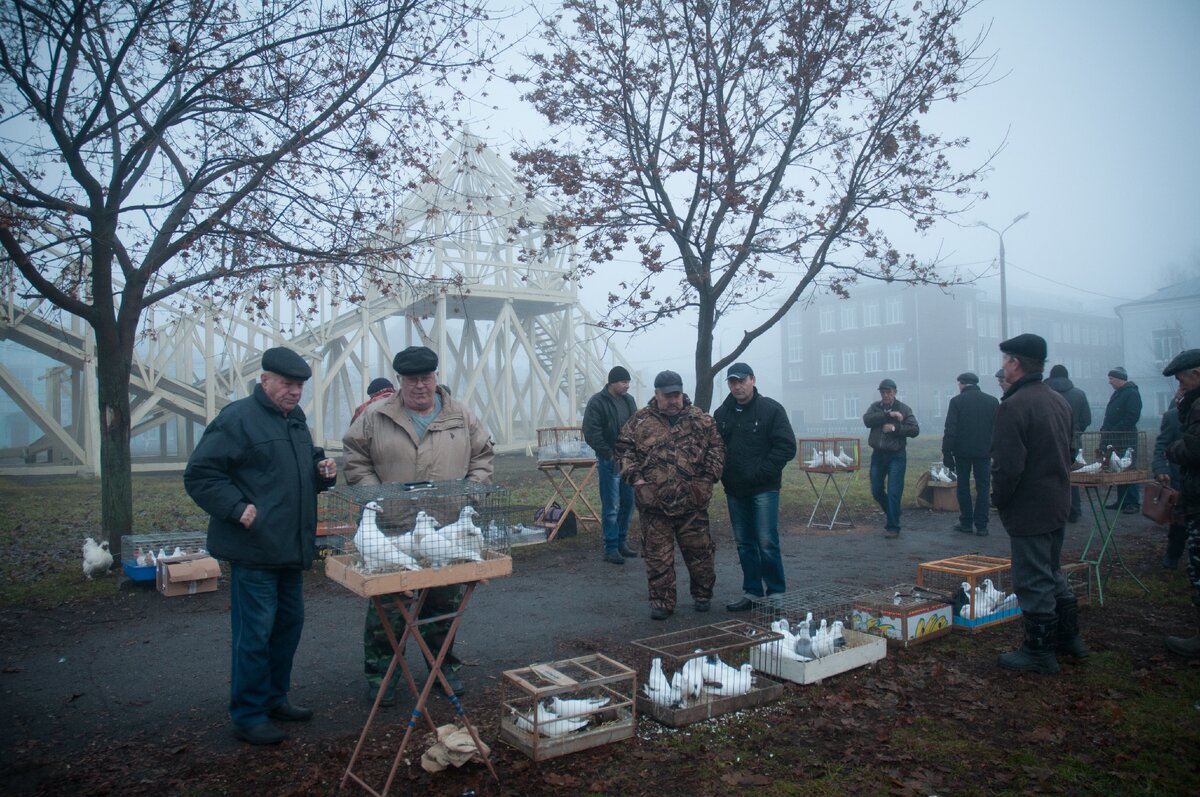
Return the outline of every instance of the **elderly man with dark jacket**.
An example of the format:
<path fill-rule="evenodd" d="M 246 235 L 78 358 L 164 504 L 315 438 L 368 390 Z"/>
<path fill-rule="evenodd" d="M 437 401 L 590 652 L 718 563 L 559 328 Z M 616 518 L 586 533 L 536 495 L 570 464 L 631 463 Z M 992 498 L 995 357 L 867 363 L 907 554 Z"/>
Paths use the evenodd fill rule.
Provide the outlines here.
<path fill-rule="evenodd" d="M 944 465 L 957 473 L 957 497 L 960 510 L 960 519 L 954 530 L 965 533 L 972 533 L 972 523 L 975 535 L 984 536 L 988 534 L 990 491 L 990 449 L 995 416 L 999 403 L 996 398 L 981 391 L 978 385 L 978 376 L 970 371 L 956 377 L 960 393 L 950 400 L 947 411 L 942 446 Z M 976 496 L 973 504 L 969 485 L 973 474 L 975 479 Z"/>
<path fill-rule="evenodd" d="M 1172 400 L 1171 405 L 1163 415 L 1160 424 L 1160 431 L 1156 439 L 1152 462 L 1152 473 L 1155 481 L 1178 491 L 1181 487 L 1179 466 L 1167 460 L 1166 451 L 1171 444 L 1182 438 L 1182 428 L 1178 408 L 1184 392 L 1181 388 Z M 1163 560 L 1164 569 L 1173 570 L 1177 568 L 1186 545 L 1187 531 L 1181 516 L 1171 520 L 1168 526 L 1168 537 L 1166 553 Z"/>
<path fill-rule="evenodd" d="M 1107 403 L 1101 430 L 1101 446 L 1114 446 L 1119 454 L 1130 448 L 1134 457 L 1138 454 L 1136 432 L 1143 406 L 1138 386 L 1128 379 L 1128 375 L 1124 367 L 1118 366 L 1108 372 L 1108 381 L 1114 390 Z M 1117 499 L 1115 503 L 1108 505 L 1107 509 L 1118 509 L 1127 514 L 1137 514 L 1140 510 L 1140 488 L 1135 484 L 1122 484 L 1117 486 Z"/>
<path fill-rule="evenodd" d="M 642 532 L 641 547 L 649 584 L 649 600 L 652 620 L 665 620 L 673 613 L 676 603 L 676 579 L 673 548 L 677 542 L 689 575 L 689 585 L 696 612 L 709 612 L 715 583 L 715 547 L 710 536 L 708 509 L 714 484 L 721 476 L 726 453 L 713 418 L 692 404 L 683 392 L 681 376 L 673 371 L 663 371 L 656 376 L 654 397 L 623 426 L 615 448 L 620 476 L 633 486 Z"/>
<path fill-rule="evenodd" d="M 228 404 L 207 428 L 189 459 L 183 483 L 190 497 L 210 516 L 207 547 L 212 556 L 230 562 L 230 599 L 233 648 L 229 711 L 237 738 L 254 745 L 278 744 L 287 736 L 269 721 L 308 721 L 313 710 L 288 703 L 293 658 L 299 643 L 304 622 L 303 571 L 309 569 L 315 556 L 317 494 L 335 483 L 336 463 L 315 446 L 299 401 L 312 369 L 296 352 L 280 347 L 267 350 L 261 360 L 262 376 L 252 395 Z"/>
<path fill-rule="evenodd" d="M 1167 637 L 1166 646 L 1176 654 L 1190 658 L 1200 658 L 1200 349 L 1189 349 L 1177 355 L 1163 371 L 1164 376 L 1175 376 L 1182 394 L 1178 407 L 1182 436 L 1166 448 L 1167 460 L 1179 466 L 1183 513 L 1187 534 L 1187 569 L 1192 588 L 1192 600 L 1196 621 L 1197 633 L 1190 637 Z"/>
<path fill-rule="evenodd" d="M 1072 449 L 1078 452 L 1082 447 L 1082 433 L 1086 431 L 1092 421 L 1092 413 L 1086 394 L 1071 382 L 1067 368 L 1061 364 L 1055 364 L 1050 371 L 1050 378 L 1045 381 L 1048 386 L 1064 397 L 1072 411 L 1073 426 Z M 1071 509 L 1067 519 L 1069 523 L 1077 523 L 1081 516 L 1081 492 L 1079 487 L 1071 486 Z"/>
<path fill-rule="evenodd" d="M 1043 337 L 1026 333 L 1000 343 L 1004 369 L 1009 386 L 997 412 L 992 444 L 992 502 L 1011 541 L 1013 586 L 1023 615 L 1026 639 L 1018 650 L 1000 655 L 998 665 L 1004 669 L 1051 674 L 1059 671 L 1055 651 L 1080 658 L 1088 656 L 1078 631 L 1078 605 L 1059 566 L 1066 520 L 1070 507 L 1070 480 L 1072 420 L 1070 407 L 1062 396 L 1044 384 L 1041 377 L 1048 348 Z"/>

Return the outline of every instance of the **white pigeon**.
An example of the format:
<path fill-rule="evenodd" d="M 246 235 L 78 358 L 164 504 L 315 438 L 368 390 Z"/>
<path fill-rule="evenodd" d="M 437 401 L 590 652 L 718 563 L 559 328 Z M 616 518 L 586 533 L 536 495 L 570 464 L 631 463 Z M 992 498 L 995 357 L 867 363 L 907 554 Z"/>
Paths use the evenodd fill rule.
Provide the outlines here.
<path fill-rule="evenodd" d="M 812 455 L 810 459 L 806 461 L 806 465 L 809 467 L 815 468 L 820 466 L 823 460 L 822 454 L 817 447 L 812 447 Z"/>
<path fill-rule="evenodd" d="M 770 624 L 771 630 L 781 635 L 782 639 L 774 641 L 764 648 L 768 656 L 778 658 L 785 658 L 796 660 L 797 656 L 795 650 L 797 637 L 791 631 L 787 620 L 782 618 Z"/>
<path fill-rule="evenodd" d="M 560 718 L 540 703 L 535 705 L 534 711 L 527 715 L 522 714 L 513 709 L 513 713 L 518 727 L 529 733 L 536 732 L 541 735 L 549 737 L 561 736 L 580 729 L 588 724 L 588 719 L 572 719 Z"/>
<path fill-rule="evenodd" d="M 1102 466 L 1101 462 L 1095 462 L 1077 469 L 1075 472 L 1080 473 L 1096 473 L 1100 471 Z"/>
<path fill-rule="evenodd" d="M 854 457 L 847 453 L 843 447 L 839 446 L 837 456 L 837 458 L 843 466 L 852 466 L 855 462 Z"/>
<path fill-rule="evenodd" d="M 447 536 L 440 529 L 423 534 L 416 541 L 416 550 L 418 555 L 430 561 L 433 567 L 437 568 L 458 561 L 482 561 L 481 553 L 465 545 L 461 540 Z"/>
<path fill-rule="evenodd" d="M 805 633 L 796 635 L 795 648 L 794 650 L 795 658 L 801 661 L 809 661 L 817 658 L 817 654 L 815 650 L 814 638 Z"/>
<path fill-rule="evenodd" d="M 82 570 L 85 576 L 90 579 L 97 574 L 107 574 L 113 565 L 113 557 L 109 550 L 109 541 L 104 541 L 97 544 L 93 537 L 86 537 L 81 549 L 83 554 Z"/>
<path fill-rule="evenodd" d="M 699 698 L 704 685 L 704 656 L 698 656 L 685 662 L 678 674 L 680 678 L 679 684 L 682 697 L 692 699 Z"/>
<path fill-rule="evenodd" d="M 1122 464 L 1121 460 L 1114 450 L 1110 455 L 1108 462 L 1110 471 L 1115 472 L 1120 472 L 1125 469 Z"/>
<path fill-rule="evenodd" d="M 969 582 L 963 581 L 960 585 L 962 593 L 966 596 L 966 601 L 960 609 L 958 614 L 967 619 L 972 619 L 972 612 L 971 591 Z"/>
<path fill-rule="evenodd" d="M 187 554 L 180 546 L 176 546 L 174 550 L 171 555 L 172 558 L 184 556 Z"/>
<path fill-rule="evenodd" d="M 1133 452 L 1133 448 L 1127 448 L 1124 453 L 1119 459 L 1119 461 L 1122 470 L 1127 470 L 1132 467 L 1133 461 L 1132 456 Z"/>
<path fill-rule="evenodd" d="M 355 535 L 353 541 L 363 560 L 364 573 L 393 569 L 420 569 L 419 564 L 410 556 L 397 549 L 385 535 L 377 527 L 376 516 L 381 509 L 378 503 L 371 501 L 364 506 L 361 520 Z"/>
<path fill-rule="evenodd" d="M 832 624 L 830 631 L 830 638 L 832 642 L 833 652 L 837 652 L 840 648 L 845 647 L 846 643 L 844 635 L 844 621 L 838 620 Z"/>
<path fill-rule="evenodd" d="M 565 699 L 555 696 L 551 698 L 549 707 L 557 716 L 565 718 L 589 714 L 606 705 L 610 702 L 610 697 L 604 697 Z"/>
<path fill-rule="evenodd" d="M 139 547 L 137 550 L 136 561 L 137 566 L 145 566 L 153 564 L 153 553 L 147 554 Z"/>
<path fill-rule="evenodd" d="M 975 588 L 973 595 L 974 615 L 976 619 L 985 617 L 991 613 L 991 601 L 989 597 L 986 593 L 983 586 L 980 585 Z"/>
<path fill-rule="evenodd" d="M 678 704 L 681 700 L 680 673 L 676 673 L 672 681 L 667 680 L 663 671 L 661 658 L 656 657 L 652 659 L 650 672 L 647 680 L 643 688 L 649 698 L 659 705 L 670 706 Z"/>
<path fill-rule="evenodd" d="M 1084 458 L 1083 454 L 1083 450 L 1084 449 L 1080 448 L 1077 450 L 1077 454 L 1075 458 L 1074 463 L 1080 466 L 1083 466 L 1087 464 Z"/>
<path fill-rule="evenodd" d="M 155 558 L 156 562 L 161 559 L 167 558 L 168 555 L 164 547 L 160 547 L 160 548 Z"/>
<path fill-rule="evenodd" d="M 482 530 L 474 523 L 473 518 L 479 514 L 472 506 L 468 505 L 461 510 L 458 520 L 438 530 L 445 537 L 455 540 L 466 550 L 473 552 L 475 560 L 482 560 L 482 553 L 484 542 Z"/>
<path fill-rule="evenodd" d="M 983 582 L 984 589 L 984 593 L 988 602 L 989 614 L 998 611 L 999 604 L 1006 598 L 1004 593 L 996 589 L 990 578 L 985 578 Z"/>
<path fill-rule="evenodd" d="M 706 683 L 704 688 L 706 692 L 714 695 L 727 697 L 747 694 L 751 690 L 753 680 L 752 665 L 746 662 L 739 668 L 734 668 L 722 663 L 724 668 L 721 672 L 721 680 L 717 683 Z"/>

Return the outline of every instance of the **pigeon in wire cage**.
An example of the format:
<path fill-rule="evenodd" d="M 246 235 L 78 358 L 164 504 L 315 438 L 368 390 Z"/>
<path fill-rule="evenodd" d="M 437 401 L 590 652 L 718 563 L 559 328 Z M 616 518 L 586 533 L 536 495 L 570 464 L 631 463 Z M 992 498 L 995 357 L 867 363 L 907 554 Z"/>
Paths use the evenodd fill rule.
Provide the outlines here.
<path fill-rule="evenodd" d="M 567 718 L 588 714 L 608 704 L 612 698 L 606 697 L 565 699 L 557 696 L 551 698 L 549 707 L 558 717 Z"/>
<path fill-rule="evenodd" d="M 536 703 L 533 710 L 528 714 L 523 714 L 516 710 L 512 709 L 516 724 L 520 729 L 528 733 L 537 733 L 543 736 L 552 737 L 562 736 L 581 729 L 588 724 L 589 720 L 585 718 L 577 719 L 560 717 L 548 708 L 540 703 Z"/>
<path fill-rule="evenodd" d="M 362 516 L 354 538 L 354 544 L 363 560 L 362 569 L 367 573 L 396 570 L 400 569 L 413 570 L 420 569 L 419 563 L 410 555 L 402 551 L 385 535 L 381 532 L 377 524 L 377 516 L 383 507 L 372 500 L 363 507 Z"/>
<path fill-rule="evenodd" d="M 82 546 L 83 560 L 82 567 L 84 575 L 89 579 L 98 574 L 107 574 L 113 565 L 113 557 L 109 550 L 109 541 L 104 541 L 98 544 L 93 537 L 87 537 Z"/>

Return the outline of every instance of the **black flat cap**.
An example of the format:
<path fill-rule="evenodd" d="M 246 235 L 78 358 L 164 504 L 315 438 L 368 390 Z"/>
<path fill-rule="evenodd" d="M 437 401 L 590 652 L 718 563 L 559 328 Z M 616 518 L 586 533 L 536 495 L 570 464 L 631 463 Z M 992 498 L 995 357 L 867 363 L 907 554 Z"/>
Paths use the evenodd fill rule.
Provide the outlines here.
<path fill-rule="evenodd" d="M 1107 376 L 1110 377 L 1119 379 L 1123 381 L 1128 381 L 1128 373 L 1124 367 L 1120 366 L 1117 366 L 1107 372 Z"/>
<path fill-rule="evenodd" d="M 411 346 L 394 355 L 393 366 L 396 373 L 402 375 L 417 375 L 429 373 L 436 371 L 438 367 L 438 357 L 432 350 L 424 346 Z"/>
<path fill-rule="evenodd" d="M 1047 343 L 1043 337 L 1030 333 L 1023 333 L 1000 343 L 999 347 L 1002 352 L 1007 354 L 1024 356 L 1030 359 L 1044 361 L 1047 356 Z"/>
<path fill-rule="evenodd" d="M 1164 376 L 1173 376 L 1178 373 L 1196 368 L 1200 368 L 1200 348 L 1195 348 L 1182 351 L 1171 360 L 1162 372 Z"/>
<path fill-rule="evenodd" d="M 897 390 L 897 386 L 895 381 L 889 378 L 884 378 L 879 384 L 877 389 L 881 391 L 886 389 L 891 390 Z"/>
<path fill-rule="evenodd" d="M 666 370 L 659 373 L 654 380 L 654 387 L 665 394 L 683 392 L 682 379 L 677 372 Z"/>
<path fill-rule="evenodd" d="M 394 389 L 394 385 L 391 380 L 384 377 L 380 377 L 372 380 L 367 389 L 368 396 L 372 396 L 384 390 L 390 389 Z"/>
<path fill-rule="evenodd" d="M 262 369 L 290 379 L 308 380 L 312 374 L 311 368 L 299 354 L 285 347 L 275 347 L 267 350 L 262 354 L 261 365 Z"/>
<path fill-rule="evenodd" d="M 957 382 L 961 384 L 978 384 L 979 380 L 978 376 L 974 373 L 970 372 L 964 372 L 957 377 Z"/>

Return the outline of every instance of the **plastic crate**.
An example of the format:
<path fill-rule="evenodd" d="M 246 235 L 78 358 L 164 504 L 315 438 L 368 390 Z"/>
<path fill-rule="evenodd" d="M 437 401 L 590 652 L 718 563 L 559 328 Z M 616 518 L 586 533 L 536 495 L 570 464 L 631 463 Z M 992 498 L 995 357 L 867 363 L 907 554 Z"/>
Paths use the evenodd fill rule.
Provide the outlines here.
<path fill-rule="evenodd" d="M 157 568 L 155 564 L 159 551 L 165 551 L 168 556 L 173 555 L 178 547 L 185 554 L 206 553 L 207 532 L 179 532 L 162 532 L 138 535 L 123 535 L 121 545 L 122 557 L 121 566 L 126 577 L 135 582 L 153 582 L 156 577 Z M 152 560 L 144 564 L 138 564 L 138 557 L 152 555 Z"/>

